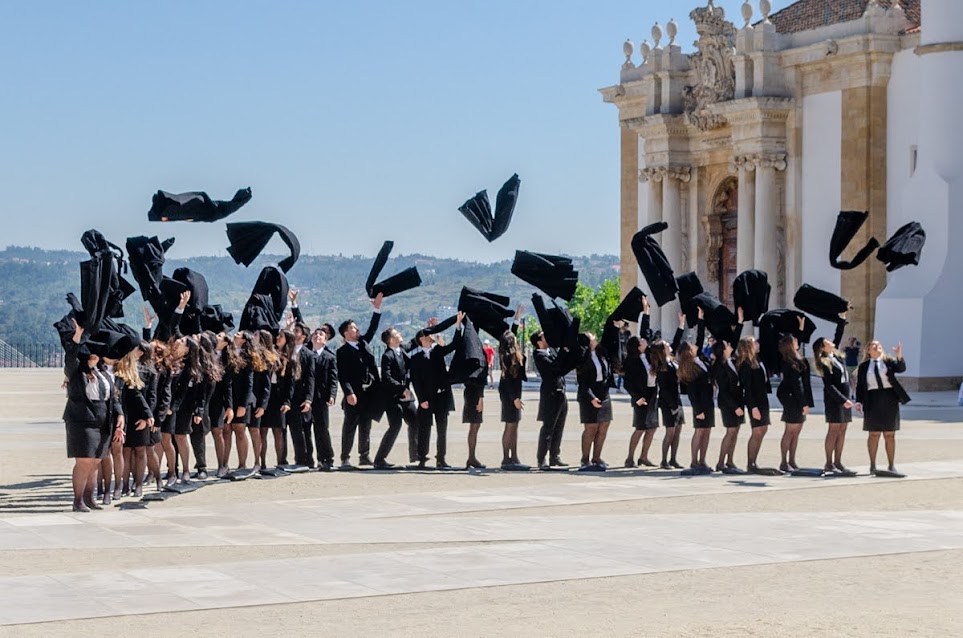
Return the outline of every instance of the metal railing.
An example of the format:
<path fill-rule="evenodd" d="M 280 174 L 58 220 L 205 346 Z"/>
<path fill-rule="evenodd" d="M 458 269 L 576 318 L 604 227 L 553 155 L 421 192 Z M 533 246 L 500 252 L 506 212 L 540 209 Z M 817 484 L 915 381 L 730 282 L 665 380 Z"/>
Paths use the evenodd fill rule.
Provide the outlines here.
<path fill-rule="evenodd" d="M 64 363 L 64 352 L 61 344 L 45 344 L 41 343 L 23 344 L 11 344 L 0 340 L 0 368 L 62 368 Z"/>

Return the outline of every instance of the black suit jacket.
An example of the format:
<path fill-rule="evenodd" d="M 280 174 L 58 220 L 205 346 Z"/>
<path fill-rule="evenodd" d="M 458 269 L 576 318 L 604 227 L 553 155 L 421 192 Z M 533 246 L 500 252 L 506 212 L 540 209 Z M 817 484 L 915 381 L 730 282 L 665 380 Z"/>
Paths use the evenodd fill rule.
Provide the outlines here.
<path fill-rule="evenodd" d="M 237 372 L 232 372 L 228 369 L 225 370 L 225 376 L 230 378 L 231 396 L 230 400 L 226 405 L 232 407 L 235 411 L 240 407 L 248 408 L 255 404 L 254 387 L 254 372 L 249 362 Z"/>
<path fill-rule="evenodd" d="M 738 372 L 732 369 L 725 360 L 717 363 L 711 368 L 712 376 L 718 389 L 717 402 L 719 409 L 731 413 L 740 408 L 744 407 L 743 393 L 740 384 Z"/>
<path fill-rule="evenodd" d="M 453 352 L 457 344 L 457 339 L 444 346 L 436 345 L 430 349 L 430 355 L 426 356 L 424 349 L 419 349 L 410 356 L 410 373 L 412 385 L 418 398 L 419 403 L 429 402 L 429 409 L 438 409 L 439 401 L 446 402 L 451 407 L 453 400 L 445 359 L 448 353 Z"/>
<path fill-rule="evenodd" d="M 761 362 L 757 368 L 752 368 L 748 362 L 744 362 L 739 368 L 739 378 L 743 394 L 743 401 L 747 408 L 752 409 L 769 410 L 768 394 L 772 391 L 768 374 Z"/>
<path fill-rule="evenodd" d="M 357 396 L 359 406 L 377 396 L 380 380 L 378 366 L 374 356 L 368 347 L 368 343 L 373 339 L 379 323 L 381 314 L 375 311 L 365 334 L 360 337 L 356 347 L 346 342 L 337 351 L 336 355 L 338 371 L 338 379 L 345 397 L 352 395 Z M 342 405 L 348 405 L 345 398 Z"/>
<path fill-rule="evenodd" d="M 603 381 L 597 381 L 598 371 L 592 360 L 590 351 L 586 348 L 583 361 L 577 369 L 576 374 L 578 385 L 577 400 L 589 402 L 594 399 L 601 401 L 609 398 L 609 387 L 614 387 L 614 380 L 611 367 L 603 350 L 597 346 L 596 354 L 602 369 Z"/>
<path fill-rule="evenodd" d="M 814 407 L 814 402 L 811 384 L 811 377 L 808 362 L 802 358 L 803 370 L 798 370 L 786 361 L 782 361 L 782 380 L 777 390 L 777 396 L 784 407 L 788 406 L 801 410 L 803 406 Z"/>
<path fill-rule="evenodd" d="M 314 373 L 314 405 L 326 404 L 336 399 L 338 390 L 338 368 L 335 354 L 326 347 L 314 353 L 315 358 Z"/>
<path fill-rule="evenodd" d="M 567 369 L 565 351 L 560 352 L 553 348 L 545 350 L 538 349 L 534 350 L 534 363 L 541 380 L 540 389 L 540 399 L 550 398 L 558 392 L 564 395 L 566 387 L 565 376 Z"/>
<path fill-rule="evenodd" d="M 409 401 L 413 401 L 414 397 L 410 392 L 411 377 L 409 355 L 403 348 L 397 352 L 390 348 L 387 348 L 381 359 L 381 369 L 382 387 L 386 401 L 391 402 L 401 402 L 406 401 L 403 397 L 405 391 L 409 389 Z"/>
<path fill-rule="evenodd" d="M 883 361 L 883 369 L 881 372 L 889 381 L 897 395 L 899 401 L 903 404 L 908 403 L 911 399 L 895 375 L 906 371 L 906 366 L 905 361 L 894 359 L 886 356 Z M 866 360 L 859 364 L 857 371 L 856 402 L 861 403 L 865 403 L 869 389 L 867 383 L 868 370 L 872 360 Z"/>
<path fill-rule="evenodd" d="M 710 373 L 699 368 L 695 378 L 690 381 L 687 385 L 687 392 L 694 415 L 712 412 L 714 408 L 713 397 L 713 383 Z"/>
<path fill-rule="evenodd" d="M 851 398 L 852 389 L 844 359 L 832 353 L 829 357 L 822 359 L 823 363 L 817 364 L 820 368 L 824 384 L 823 397 L 827 407 L 832 406 L 840 408 Z M 833 360 L 838 361 L 842 368 L 834 364 Z"/>
<path fill-rule="evenodd" d="M 634 355 L 625 359 L 623 366 L 623 378 L 625 387 L 631 398 L 633 407 L 637 407 L 637 401 L 643 397 L 646 401 L 647 406 L 655 407 L 654 403 L 657 393 L 657 384 L 650 387 L 648 383 L 648 373 L 641 358 Z"/>
<path fill-rule="evenodd" d="M 292 390 L 292 400 L 291 405 L 293 409 L 300 411 L 302 403 L 306 401 L 314 402 L 316 380 L 315 371 L 317 360 L 316 354 L 305 345 L 303 345 L 298 352 L 300 367 L 300 378 L 294 382 Z"/>

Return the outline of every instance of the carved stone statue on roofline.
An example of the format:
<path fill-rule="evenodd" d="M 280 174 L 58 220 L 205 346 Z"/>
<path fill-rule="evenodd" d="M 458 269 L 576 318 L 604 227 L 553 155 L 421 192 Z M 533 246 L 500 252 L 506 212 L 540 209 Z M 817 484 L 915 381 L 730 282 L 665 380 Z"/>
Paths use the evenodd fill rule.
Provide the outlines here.
<path fill-rule="evenodd" d="M 693 10 L 690 14 L 700 37 L 694 44 L 699 51 L 691 56 L 691 62 L 696 72 L 697 84 L 684 88 L 684 111 L 689 123 L 704 131 L 718 128 L 726 124 L 725 118 L 712 112 L 711 105 L 733 99 L 735 92 L 735 67 L 733 57 L 735 49 L 735 26 L 725 19 L 725 9 L 714 5 L 713 0 L 709 0 L 707 6 Z"/>

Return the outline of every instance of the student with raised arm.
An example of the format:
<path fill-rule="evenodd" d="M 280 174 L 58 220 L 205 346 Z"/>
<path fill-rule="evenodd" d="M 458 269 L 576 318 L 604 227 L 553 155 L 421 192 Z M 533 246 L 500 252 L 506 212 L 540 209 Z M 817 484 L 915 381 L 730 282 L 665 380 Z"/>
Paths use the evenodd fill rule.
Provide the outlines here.
<path fill-rule="evenodd" d="M 856 410 L 864 415 L 864 431 L 868 432 L 867 446 L 869 455 L 871 474 L 900 478 L 906 476 L 896 470 L 895 461 L 895 436 L 900 427 L 900 405 L 907 403 L 911 400 L 896 375 L 906 371 L 906 365 L 902 355 L 902 343 L 893 348 L 894 356 L 886 356 L 882 344 L 877 340 L 872 340 L 866 348 L 866 357 L 857 370 Z M 877 470 L 876 460 L 880 436 L 883 436 L 888 464 L 886 473 Z"/>
<path fill-rule="evenodd" d="M 370 432 L 372 423 L 379 410 L 380 377 L 377 362 L 368 345 L 375 335 L 380 321 L 383 296 L 380 292 L 372 301 L 373 313 L 367 330 L 363 335 L 353 320 L 348 319 L 339 326 L 339 332 L 344 342 L 336 354 L 339 381 L 343 394 L 342 406 L 344 413 L 341 447 L 341 463 L 343 469 L 351 469 L 350 456 L 357 432 L 358 439 L 359 465 L 372 465 L 370 454 Z"/>

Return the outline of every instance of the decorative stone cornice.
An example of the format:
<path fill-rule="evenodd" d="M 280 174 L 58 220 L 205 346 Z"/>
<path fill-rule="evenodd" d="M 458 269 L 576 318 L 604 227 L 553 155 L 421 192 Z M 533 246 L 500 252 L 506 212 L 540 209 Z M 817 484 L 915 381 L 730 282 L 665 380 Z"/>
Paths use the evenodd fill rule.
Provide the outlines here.
<path fill-rule="evenodd" d="M 690 181 L 691 177 L 691 166 L 655 166 L 646 168 L 639 170 L 639 178 L 640 182 L 661 182 L 668 179 L 674 179 L 686 183 Z"/>
<path fill-rule="evenodd" d="M 643 183 L 648 182 L 660 182 L 664 179 L 666 172 L 666 167 L 647 167 L 649 168 L 640 169 L 639 174 L 639 181 Z"/>
<path fill-rule="evenodd" d="M 744 169 L 748 171 L 752 171 L 758 168 L 765 169 L 770 168 L 779 171 L 785 170 L 787 166 L 786 158 L 786 154 L 778 153 L 773 154 L 749 154 L 736 156 L 730 162 L 728 167 L 729 172 L 734 174 L 740 169 Z"/>

